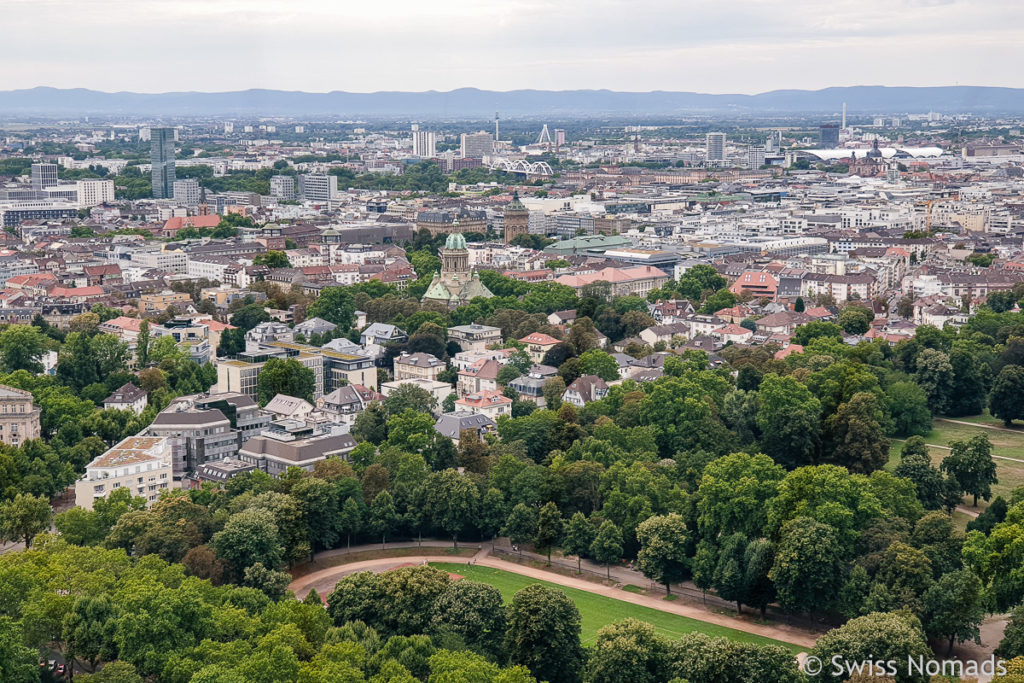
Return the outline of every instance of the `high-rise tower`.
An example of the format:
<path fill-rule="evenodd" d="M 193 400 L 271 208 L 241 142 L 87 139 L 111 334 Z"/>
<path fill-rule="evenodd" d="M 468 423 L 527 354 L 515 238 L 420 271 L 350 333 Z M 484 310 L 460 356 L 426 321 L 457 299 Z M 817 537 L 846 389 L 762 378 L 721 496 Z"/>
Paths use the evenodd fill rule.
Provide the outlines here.
<path fill-rule="evenodd" d="M 706 134 L 706 151 L 705 156 L 706 162 L 712 165 L 719 165 L 725 161 L 725 148 L 726 134 L 718 132 L 711 132 Z"/>
<path fill-rule="evenodd" d="M 175 179 L 175 132 L 173 128 L 151 128 L 151 153 L 152 197 L 160 199 L 173 197 L 173 190 Z"/>

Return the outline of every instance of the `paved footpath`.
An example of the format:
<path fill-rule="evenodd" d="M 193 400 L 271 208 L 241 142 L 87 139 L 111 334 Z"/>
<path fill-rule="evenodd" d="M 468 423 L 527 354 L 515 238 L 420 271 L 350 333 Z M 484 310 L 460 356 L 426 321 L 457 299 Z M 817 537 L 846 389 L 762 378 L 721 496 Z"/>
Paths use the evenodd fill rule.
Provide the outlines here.
<path fill-rule="evenodd" d="M 472 559 L 473 564 L 502 570 L 642 606 L 741 631 L 798 645 L 810 649 L 815 643 L 818 635 L 787 625 L 763 625 L 709 611 L 677 601 L 672 602 L 633 593 L 580 579 L 506 561 L 490 556 L 488 548 L 482 548 Z M 349 574 L 361 571 L 382 571 L 404 565 L 428 562 L 450 562 L 459 563 L 462 559 L 412 554 L 408 556 L 360 561 L 328 568 L 300 577 L 290 584 L 289 588 L 300 600 L 313 587 L 323 598 L 331 592 L 338 580 Z"/>

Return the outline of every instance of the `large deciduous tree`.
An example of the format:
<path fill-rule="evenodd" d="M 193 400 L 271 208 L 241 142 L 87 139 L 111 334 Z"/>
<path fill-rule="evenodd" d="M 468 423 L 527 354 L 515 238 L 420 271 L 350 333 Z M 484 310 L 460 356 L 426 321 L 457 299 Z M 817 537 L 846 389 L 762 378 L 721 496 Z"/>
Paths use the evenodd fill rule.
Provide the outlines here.
<path fill-rule="evenodd" d="M 617 562 L 621 559 L 623 551 L 623 539 L 620 529 L 611 520 L 605 520 L 600 527 L 590 547 L 590 553 L 594 560 L 605 565 L 608 577 L 610 578 L 610 565 Z"/>
<path fill-rule="evenodd" d="M 927 434 L 931 429 L 931 413 L 928 407 L 928 397 L 922 388 L 913 382 L 895 382 L 886 390 L 889 412 L 893 425 L 893 433 L 898 436 L 910 436 Z"/>
<path fill-rule="evenodd" d="M 860 392 L 853 395 L 848 402 L 841 404 L 835 414 L 829 417 L 826 423 L 827 442 L 829 446 L 827 456 L 831 462 L 846 467 L 849 471 L 867 474 L 884 466 L 889 458 L 889 442 L 880 423 L 882 416 L 874 395 L 867 392 Z"/>
<path fill-rule="evenodd" d="M 577 683 L 582 680 L 583 669 L 586 658 L 580 639 L 581 625 L 580 614 L 572 600 L 560 590 L 535 584 L 518 591 L 514 596 L 509 611 L 509 625 L 507 641 L 507 649 L 512 662 L 526 666 L 538 680 L 555 681 L 562 683 Z"/>
<path fill-rule="evenodd" d="M 0 332 L 0 362 L 6 372 L 13 372 L 19 370 L 24 370 L 34 374 L 43 373 L 42 356 L 49 349 L 51 341 L 39 328 L 29 325 L 12 325 Z"/>
<path fill-rule="evenodd" d="M 791 612 L 811 612 L 826 607 L 834 602 L 842 582 L 841 548 L 835 530 L 830 526 L 808 518 L 798 517 L 787 522 L 782 528 L 773 566 L 768 575 L 775 585 L 780 605 Z"/>
<path fill-rule="evenodd" d="M 991 485 L 997 483 L 996 466 L 991 454 L 992 447 L 987 435 L 979 434 L 966 441 L 950 441 L 951 453 L 943 459 L 940 465 L 941 470 L 955 478 L 963 492 L 973 496 L 973 506 L 977 507 L 979 496 L 988 501 L 991 495 Z"/>
<path fill-rule="evenodd" d="M 851 620 L 842 626 L 827 633 L 818 640 L 810 654 L 829 667 L 834 657 L 846 662 L 864 662 L 868 660 L 886 662 L 893 659 L 897 668 L 895 680 L 901 683 L 922 683 L 929 679 L 927 675 L 917 674 L 910 669 L 908 661 L 922 658 L 926 661 L 933 656 L 927 645 L 921 625 L 917 618 L 905 613 L 884 613 L 876 612 Z"/>
<path fill-rule="evenodd" d="M 452 538 L 454 547 L 457 548 L 458 537 L 465 529 L 473 526 L 477 521 L 479 505 L 479 488 L 467 477 L 452 468 L 432 474 L 425 483 L 426 498 L 425 503 L 425 511 L 433 526 L 441 529 Z"/>
<path fill-rule="evenodd" d="M 670 678 L 669 642 L 657 633 L 650 624 L 634 619 L 627 619 L 603 627 L 599 630 L 587 668 L 587 680 L 591 683 L 618 683 L 626 680 L 632 683 L 659 683 Z"/>
<path fill-rule="evenodd" d="M 671 584 L 682 580 L 686 575 L 689 568 L 689 560 L 687 556 L 687 538 L 689 534 L 683 516 L 673 513 L 662 516 L 654 516 L 641 523 L 636 530 L 640 546 L 638 557 L 638 564 L 641 571 L 648 578 L 665 585 L 667 593 L 671 595 Z"/>
<path fill-rule="evenodd" d="M 586 518 L 582 512 L 576 512 L 569 521 L 567 525 L 563 542 L 564 553 L 577 556 L 577 573 L 581 573 L 581 563 L 583 556 L 589 553 L 591 545 L 596 535 L 594 525 Z"/>
<path fill-rule="evenodd" d="M 257 386 L 258 401 L 263 407 L 279 393 L 312 402 L 316 384 L 313 370 L 304 366 L 295 359 L 288 359 L 270 358 L 258 375 Z"/>
<path fill-rule="evenodd" d="M 236 578 L 242 578 L 246 568 L 258 562 L 269 569 L 277 569 L 283 562 L 284 549 L 272 513 L 265 509 L 249 508 L 231 516 L 223 529 L 212 536 L 212 545 L 220 558 L 224 560 Z"/>
<path fill-rule="evenodd" d="M 355 321 L 355 306 L 351 294 L 343 287 L 326 287 L 321 291 L 320 295 L 307 309 L 306 313 L 308 318 L 317 317 L 330 321 L 343 329 L 351 328 Z"/>
<path fill-rule="evenodd" d="M 30 548 L 34 537 L 48 528 L 53 514 L 49 502 L 46 498 L 25 493 L 18 493 L 13 499 L 0 504 L 0 538 L 6 541 L 22 541 L 26 548 Z"/>
<path fill-rule="evenodd" d="M 980 627 L 985 615 L 981 582 L 968 568 L 943 574 L 925 593 L 922 600 L 924 612 L 923 620 L 925 631 L 932 637 L 942 637 L 949 640 L 947 655 L 951 655 L 955 640 L 962 642 L 973 640 L 980 645 Z"/>
<path fill-rule="evenodd" d="M 915 381 L 925 392 L 928 398 L 929 409 L 936 414 L 944 414 L 949 410 L 953 398 L 954 384 L 953 368 L 948 355 L 940 351 L 928 348 L 922 351 L 917 355 Z"/>
<path fill-rule="evenodd" d="M 500 591 L 490 585 L 468 580 L 461 580 L 450 584 L 435 602 L 430 627 L 431 633 L 443 636 L 451 633 L 457 636 L 471 649 L 499 661 L 504 661 L 504 637 L 507 630 L 507 614 Z"/>
<path fill-rule="evenodd" d="M 992 387 L 988 402 L 989 408 L 992 415 L 1003 420 L 1006 426 L 1010 426 L 1014 420 L 1024 418 L 1024 367 L 1017 365 L 1007 365 L 1001 370 Z"/>
<path fill-rule="evenodd" d="M 808 389 L 794 378 L 770 373 L 764 377 L 759 392 L 759 409 L 757 415 L 757 424 L 763 435 L 762 446 L 767 454 L 784 467 L 792 468 L 811 463 L 815 457 L 819 444 L 821 404 Z"/>

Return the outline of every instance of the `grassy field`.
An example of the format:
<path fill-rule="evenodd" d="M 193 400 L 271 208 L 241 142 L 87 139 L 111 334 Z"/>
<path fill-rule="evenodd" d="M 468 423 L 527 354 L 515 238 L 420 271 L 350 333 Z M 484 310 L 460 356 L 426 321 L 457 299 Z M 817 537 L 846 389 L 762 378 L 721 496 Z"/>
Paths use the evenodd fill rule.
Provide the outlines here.
<path fill-rule="evenodd" d="M 982 425 L 1002 426 L 1002 422 L 993 418 L 987 414 L 956 419 L 962 422 L 973 422 L 980 426 L 953 423 L 937 419 L 933 421 L 933 430 L 923 437 L 931 447 L 929 452 L 933 462 L 937 467 L 950 452 L 948 448 L 951 441 L 966 440 L 978 434 L 987 435 L 993 447 L 999 482 L 992 487 L 993 497 L 1002 496 L 1008 500 L 1013 490 L 1020 486 L 1024 486 L 1024 430 L 1014 431 L 987 428 Z M 890 460 L 886 469 L 893 469 L 899 462 L 899 455 L 903 442 L 893 440 L 890 452 Z M 979 500 L 979 509 L 988 506 L 985 501 Z M 972 499 L 966 496 L 965 501 L 968 506 Z M 1018 459 L 1023 462 L 1016 462 L 1005 458 Z"/>
<path fill-rule="evenodd" d="M 582 621 L 582 639 L 585 644 L 592 643 L 599 629 L 604 625 L 631 617 L 650 623 L 662 634 L 669 637 L 677 637 L 683 634 L 696 631 L 717 637 L 723 636 L 736 641 L 779 645 L 794 653 L 805 651 L 803 647 L 739 631 L 638 605 L 593 594 L 577 589 L 565 587 L 493 568 L 432 561 L 431 566 L 477 581 L 491 585 L 500 590 L 505 600 L 510 601 L 514 593 L 529 585 L 537 583 L 563 591 L 573 600 L 580 612 Z"/>

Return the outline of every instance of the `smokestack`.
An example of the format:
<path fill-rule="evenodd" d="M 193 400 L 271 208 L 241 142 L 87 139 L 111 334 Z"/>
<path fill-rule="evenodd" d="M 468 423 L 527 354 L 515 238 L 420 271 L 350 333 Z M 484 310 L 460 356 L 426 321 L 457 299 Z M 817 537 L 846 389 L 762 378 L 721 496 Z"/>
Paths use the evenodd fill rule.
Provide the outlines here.
<path fill-rule="evenodd" d="M 846 119 L 846 115 L 847 109 L 846 104 L 847 103 L 843 102 L 842 107 L 842 124 L 841 128 L 845 130 L 847 126 Z"/>

